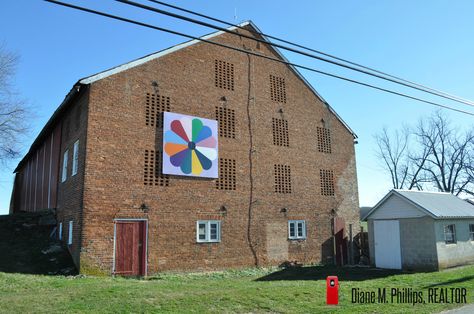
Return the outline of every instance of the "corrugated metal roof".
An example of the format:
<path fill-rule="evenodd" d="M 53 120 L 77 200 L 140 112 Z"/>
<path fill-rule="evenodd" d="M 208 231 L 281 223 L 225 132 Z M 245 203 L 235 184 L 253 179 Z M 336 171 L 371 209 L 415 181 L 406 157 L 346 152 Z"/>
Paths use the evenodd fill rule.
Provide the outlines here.
<path fill-rule="evenodd" d="M 416 191 L 398 190 L 393 190 L 398 194 L 406 198 L 427 211 L 437 218 L 447 218 L 474 217 L 474 205 L 454 195 L 449 193 Z"/>
<path fill-rule="evenodd" d="M 368 212 L 365 215 L 361 220 L 365 221 L 379 208 L 388 200 L 391 195 L 397 195 L 403 199 L 406 200 L 415 206 L 421 211 L 436 219 L 463 218 L 474 218 L 474 204 L 468 201 L 462 199 L 449 193 L 437 192 L 430 192 L 410 190 L 399 190 L 393 189 Z"/>

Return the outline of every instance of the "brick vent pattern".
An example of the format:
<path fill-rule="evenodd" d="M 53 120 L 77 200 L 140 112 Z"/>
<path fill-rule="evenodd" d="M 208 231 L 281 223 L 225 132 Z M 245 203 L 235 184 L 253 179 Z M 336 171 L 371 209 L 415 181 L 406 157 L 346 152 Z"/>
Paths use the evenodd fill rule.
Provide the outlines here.
<path fill-rule="evenodd" d="M 170 105 L 170 97 L 160 95 L 151 93 L 146 93 L 145 112 L 145 124 L 148 126 L 153 126 L 157 128 L 163 128 L 163 112 L 169 112 L 171 108 Z"/>
<path fill-rule="evenodd" d="M 291 179 L 291 170 L 289 165 L 275 164 L 274 166 L 275 192 L 278 193 L 288 194 L 292 192 Z"/>
<path fill-rule="evenodd" d="M 272 121 L 273 141 L 274 145 L 280 146 L 284 146 L 288 147 L 289 145 L 289 139 L 288 122 L 287 120 L 274 118 L 273 117 Z"/>
<path fill-rule="evenodd" d="M 287 99 L 286 94 L 286 88 L 285 79 L 281 77 L 273 76 L 275 75 L 270 75 L 270 89 L 271 99 L 274 101 L 282 103 L 286 103 Z"/>
<path fill-rule="evenodd" d="M 219 136 L 228 138 L 232 138 L 235 139 L 235 110 L 227 108 L 221 107 L 217 107 L 216 105 L 215 109 L 216 115 L 216 120 L 218 121 L 219 127 Z"/>
<path fill-rule="evenodd" d="M 317 127 L 317 131 L 318 149 L 319 152 L 327 153 L 331 153 L 331 139 L 330 130 L 326 128 L 321 127 Z"/>
<path fill-rule="evenodd" d="M 145 150 L 144 155 L 144 174 L 143 181 L 144 185 L 159 186 L 169 186 L 169 175 L 162 174 L 162 152 L 160 151 L 149 150 Z"/>
<path fill-rule="evenodd" d="M 223 190 L 236 190 L 236 161 L 233 159 L 219 158 L 219 177 L 216 181 L 216 189 Z"/>
<path fill-rule="evenodd" d="M 335 194 L 334 181 L 334 174 L 333 170 L 327 170 L 321 169 L 320 172 L 321 195 L 326 196 L 332 196 Z"/>
<path fill-rule="evenodd" d="M 215 60 L 215 86 L 221 88 L 234 91 L 234 65 L 231 63 L 226 62 L 221 60 Z"/>

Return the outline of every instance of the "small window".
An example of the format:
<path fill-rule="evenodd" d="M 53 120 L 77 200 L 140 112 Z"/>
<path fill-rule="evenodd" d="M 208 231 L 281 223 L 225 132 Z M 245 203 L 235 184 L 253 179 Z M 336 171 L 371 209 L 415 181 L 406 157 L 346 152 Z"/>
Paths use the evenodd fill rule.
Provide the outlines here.
<path fill-rule="evenodd" d="M 469 224 L 469 237 L 470 241 L 474 241 L 474 224 Z"/>
<path fill-rule="evenodd" d="M 73 239 L 73 221 L 69 221 L 68 239 L 68 245 L 72 245 Z"/>
<path fill-rule="evenodd" d="M 455 244 L 456 242 L 455 224 L 451 224 L 449 225 L 445 225 L 444 229 L 445 243 L 448 244 Z"/>
<path fill-rule="evenodd" d="M 306 228 L 305 221 L 303 220 L 289 220 L 288 225 L 289 239 L 306 239 Z"/>
<path fill-rule="evenodd" d="M 79 145 L 79 140 L 78 140 L 74 143 L 73 150 L 73 157 L 72 172 L 72 176 L 76 175 L 77 173 L 78 167 L 78 163 Z"/>
<path fill-rule="evenodd" d="M 63 222 L 59 223 L 58 238 L 60 240 L 62 240 L 62 232 L 63 228 L 62 223 Z"/>
<path fill-rule="evenodd" d="M 220 242 L 221 236 L 221 232 L 220 221 L 210 220 L 208 221 L 197 221 L 197 237 L 196 235 L 197 242 Z"/>
<path fill-rule="evenodd" d="M 67 178 L 67 174 L 68 160 L 68 151 L 67 149 L 64 153 L 63 157 L 62 174 L 61 182 L 65 182 Z"/>

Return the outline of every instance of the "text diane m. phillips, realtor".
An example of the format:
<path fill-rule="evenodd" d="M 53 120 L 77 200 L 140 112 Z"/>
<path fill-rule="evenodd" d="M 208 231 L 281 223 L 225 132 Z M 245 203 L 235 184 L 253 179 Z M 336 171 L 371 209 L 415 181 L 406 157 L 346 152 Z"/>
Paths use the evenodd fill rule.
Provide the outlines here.
<path fill-rule="evenodd" d="M 410 288 L 384 288 L 386 287 L 375 290 L 365 291 L 358 288 L 352 288 L 351 293 L 351 302 L 354 303 L 364 304 L 371 303 L 389 303 L 406 304 L 433 303 L 467 303 L 467 292 L 466 288 L 428 288 L 427 291 L 417 290 Z M 423 293 L 427 292 L 427 298 Z"/>

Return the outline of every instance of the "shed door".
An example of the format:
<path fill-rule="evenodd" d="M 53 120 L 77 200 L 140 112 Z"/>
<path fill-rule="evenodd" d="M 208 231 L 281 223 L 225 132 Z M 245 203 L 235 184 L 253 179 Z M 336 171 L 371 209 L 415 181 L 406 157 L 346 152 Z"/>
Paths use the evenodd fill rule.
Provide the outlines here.
<path fill-rule="evenodd" d="M 399 220 L 375 220 L 374 225 L 375 258 L 376 267 L 391 269 L 401 269 L 401 260 L 400 237 Z"/>
<path fill-rule="evenodd" d="M 115 251 L 115 274 L 127 276 L 144 276 L 146 271 L 146 221 L 116 221 L 116 228 Z"/>

